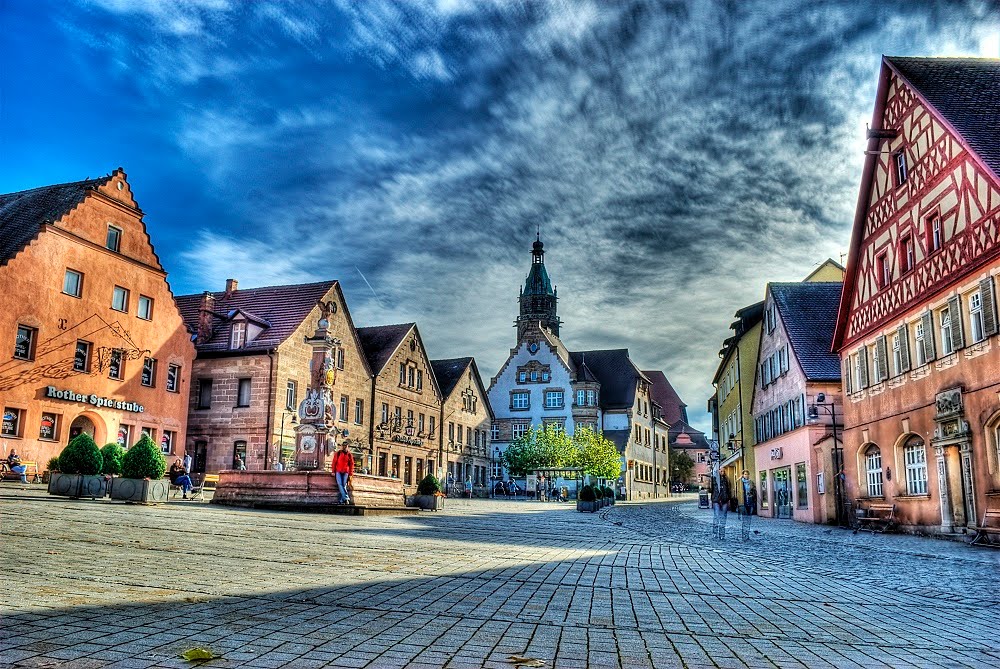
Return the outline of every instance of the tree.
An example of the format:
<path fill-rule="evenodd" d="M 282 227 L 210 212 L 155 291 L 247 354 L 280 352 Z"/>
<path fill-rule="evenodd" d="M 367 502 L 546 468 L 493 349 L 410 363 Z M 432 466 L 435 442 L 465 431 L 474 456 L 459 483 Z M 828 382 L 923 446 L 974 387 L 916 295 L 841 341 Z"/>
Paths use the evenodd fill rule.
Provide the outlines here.
<path fill-rule="evenodd" d="M 668 457 L 671 475 L 672 480 L 684 483 L 689 481 L 695 469 L 695 464 L 692 458 L 685 450 L 681 450 L 670 448 L 668 452 Z"/>
<path fill-rule="evenodd" d="M 610 479 L 617 479 L 621 473 L 621 457 L 616 445 L 601 434 L 586 428 L 582 428 L 575 433 L 572 440 L 576 453 L 576 457 L 574 465 L 583 469 L 585 473 L 601 478 Z"/>
<path fill-rule="evenodd" d="M 549 426 L 533 428 L 512 442 L 507 448 L 502 456 L 503 464 L 513 476 L 523 476 L 532 471 L 545 468 L 572 467 L 577 459 L 577 450 L 572 439 L 561 429 L 549 424 Z"/>

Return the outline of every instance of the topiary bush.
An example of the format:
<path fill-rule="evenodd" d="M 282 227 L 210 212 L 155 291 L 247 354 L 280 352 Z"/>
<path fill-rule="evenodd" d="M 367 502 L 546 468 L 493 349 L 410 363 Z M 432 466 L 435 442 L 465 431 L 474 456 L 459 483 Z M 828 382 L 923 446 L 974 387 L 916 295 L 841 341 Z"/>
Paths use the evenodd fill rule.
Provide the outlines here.
<path fill-rule="evenodd" d="M 615 494 L 613 489 L 609 487 L 603 487 L 604 497 L 611 499 L 615 499 Z"/>
<path fill-rule="evenodd" d="M 125 453 L 122 459 L 121 473 L 123 477 L 137 479 L 157 479 L 162 478 L 167 468 L 166 460 L 160 450 L 148 435 L 143 434 L 139 441 Z"/>
<path fill-rule="evenodd" d="M 83 433 L 73 438 L 61 453 L 58 459 L 61 473 L 70 474 L 95 475 L 100 474 L 103 466 L 103 457 L 96 444 L 89 434 Z"/>
<path fill-rule="evenodd" d="M 49 459 L 46 468 L 49 472 L 60 472 L 59 461 L 58 456 Z"/>
<path fill-rule="evenodd" d="M 104 463 L 102 469 L 102 473 L 106 475 L 120 475 L 122 470 L 122 461 L 125 451 L 118 443 L 113 442 L 107 444 L 100 449 L 104 459 Z"/>
<path fill-rule="evenodd" d="M 604 496 L 603 489 L 599 486 L 593 486 L 593 490 L 595 499 L 598 500 L 602 499 Z"/>
<path fill-rule="evenodd" d="M 432 474 L 427 474 L 418 484 L 417 490 L 419 495 L 433 495 L 436 493 L 441 491 L 440 481 Z"/>
<path fill-rule="evenodd" d="M 591 502 L 595 501 L 596 497 L 595 492 L 593 487 L 589 485 L 585 485 L 580 489 L 578 497 L 579 501 Z"/>

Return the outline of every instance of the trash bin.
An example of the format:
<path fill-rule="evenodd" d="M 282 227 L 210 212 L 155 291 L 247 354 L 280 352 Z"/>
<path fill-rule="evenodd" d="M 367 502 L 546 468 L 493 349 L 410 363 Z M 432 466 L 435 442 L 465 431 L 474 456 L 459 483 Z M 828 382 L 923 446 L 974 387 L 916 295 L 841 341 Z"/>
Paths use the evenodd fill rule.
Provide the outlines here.
<path fill-rule="evenodd" d="M 699 499 L 699 508 L 706 509 L 710 508 L 709 499 L 709 495 L 707 491 L 699 492 L 698 501 Z"/>

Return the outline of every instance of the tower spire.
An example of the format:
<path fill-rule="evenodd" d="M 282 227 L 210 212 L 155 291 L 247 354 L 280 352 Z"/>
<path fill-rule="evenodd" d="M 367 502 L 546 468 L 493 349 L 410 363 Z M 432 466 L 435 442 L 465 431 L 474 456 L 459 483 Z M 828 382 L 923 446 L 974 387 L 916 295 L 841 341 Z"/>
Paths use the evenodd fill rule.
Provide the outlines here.
<path fill-rule="evenodd" d="M 540 239 L 540 225 L 536 225 L 536 240 L 532 245 L 532 264 L 519 298 L 520 312 L 516 323 L 519 341 L 530 324 L 540 324 L 558 337 L 560 322 L 557 315 L 557 298 L 544 264 L 544 246 Z"/>

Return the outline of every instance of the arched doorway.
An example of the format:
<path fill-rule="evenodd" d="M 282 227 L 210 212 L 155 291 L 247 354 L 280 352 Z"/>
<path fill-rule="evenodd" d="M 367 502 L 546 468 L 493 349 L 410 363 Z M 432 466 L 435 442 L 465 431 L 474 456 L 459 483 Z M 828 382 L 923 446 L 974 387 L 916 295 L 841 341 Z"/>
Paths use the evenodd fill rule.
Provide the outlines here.
<path fill-rule="evenodd" d="M 78 415 L 71 423 L 69 429 L 67 442 L 77 436 L 83 433 L 89 434 L 99 446 L 102 445 L 106 435 L 103 422 L 97 417 L 89 413 Z"/>

